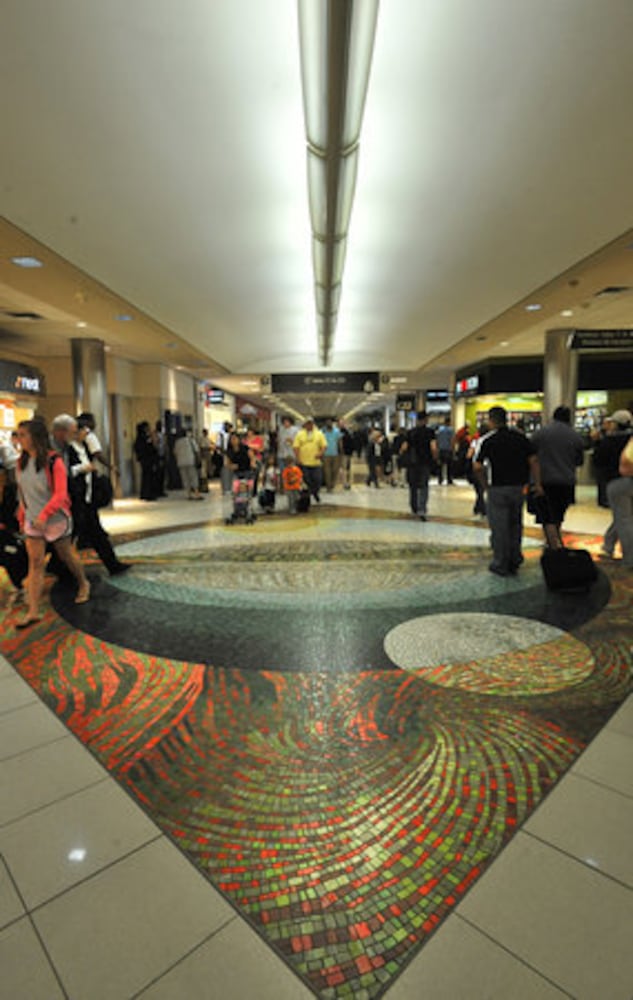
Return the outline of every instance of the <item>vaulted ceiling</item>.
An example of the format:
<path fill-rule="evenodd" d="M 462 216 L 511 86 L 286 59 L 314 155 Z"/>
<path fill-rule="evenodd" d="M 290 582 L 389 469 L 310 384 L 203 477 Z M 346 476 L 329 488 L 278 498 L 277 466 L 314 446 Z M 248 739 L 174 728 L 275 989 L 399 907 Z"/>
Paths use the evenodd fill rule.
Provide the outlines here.
<path fill-rule="evenodd" d="M 138 311 L 160 351 L 177 342 L 185 364 L 208 364 L 209 372 L 279 372 L 319 368 L 313 294 L 296 0 L 106 0 L 4 0 L 2 7 L 0 207 L 3 217 Z M 466 357 L 456 346 L 474 336 L 517 308 L 513 331 L 530 350 L 543 339 L 520 303 L 633 227 L 633 59 L 633 3 L 629 0 L 382 0 L 360 147 L 360 163 L 332 367 L 341 370 L 434 369 L 443 372 Z M 51 321 L 70 331 L 78 314 L 76 301 Z M 4 298 L 10 302 L 10 247 L 2 243 Z M 633 255 L 625 238 L 616 248 L 633 283 Z M 630 297 L 617 314 L 631 325 Z M 135 330 L 125 331 L 133 355 Z M 599 324 L 611 322 L 603 309 Z"/>

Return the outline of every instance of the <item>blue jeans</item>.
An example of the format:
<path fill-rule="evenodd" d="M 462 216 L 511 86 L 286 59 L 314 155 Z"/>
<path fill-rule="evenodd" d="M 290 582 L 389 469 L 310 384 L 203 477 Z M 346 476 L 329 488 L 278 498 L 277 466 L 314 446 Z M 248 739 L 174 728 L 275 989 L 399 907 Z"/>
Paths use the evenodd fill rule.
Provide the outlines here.
<path fill-rule="evenodd" d="M 520 484 L 507 486 L 492 486 L 488 488 L 487 501 L 487 515 L 490 528 L 493 553 L 491 567 L 504 572 L 516 571 L 522 560 L 521 545 L 522 538 L 523 488 Z"/>
<path fill-rule="evenodd" d="M 427 509 L 429 489 L 430 467 L 427 465 L 417 465 L 413 466 L 409 466 L 407 472 L 409 487 L 411 511 L 415 514 L 422 515 L 426 515 Z"/>

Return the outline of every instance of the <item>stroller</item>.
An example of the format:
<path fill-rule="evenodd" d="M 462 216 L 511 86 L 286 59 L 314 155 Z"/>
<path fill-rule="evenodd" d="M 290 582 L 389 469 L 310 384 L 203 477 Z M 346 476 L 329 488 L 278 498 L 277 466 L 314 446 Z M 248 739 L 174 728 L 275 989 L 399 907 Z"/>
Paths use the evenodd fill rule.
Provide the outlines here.
<path fill-rule="evenodd" d="M 234 524 L 241 520 L 248 524 L 254 524 L 257 518 L 253 510 L 253 501 L 255 478 L 253 469 L 248 471 L 235 473 L 232 486 L 233 509 L 231 515 L 225 518 L 226 525 Z"/>

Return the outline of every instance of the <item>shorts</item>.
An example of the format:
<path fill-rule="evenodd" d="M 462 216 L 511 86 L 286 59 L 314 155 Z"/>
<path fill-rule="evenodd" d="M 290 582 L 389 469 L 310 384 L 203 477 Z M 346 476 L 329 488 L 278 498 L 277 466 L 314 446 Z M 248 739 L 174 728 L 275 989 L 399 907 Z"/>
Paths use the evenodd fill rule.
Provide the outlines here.
<path fill-rule="evenodd" d="M 70 537 L 72 532 L 72 520 L 67 516 L 63 514 L 63 518 L 57 518 L 50 520 L 45 524 L 43 529 L 35 528 L 29 519 L 25 519 L 24 532 L 27 537 L 44 539 L 48 544 L 54 542 L 66 537 Z"/>
<path fill-rule="evenodd" d="M 562 524 L 567 508 L 575 502 L 575 486 L 570 484 L 548 484 L 544 483 L 543 488 L 545 496 L 541 498 L 536 498 L 535 507 L 536 520 L 538 524 Z"/>

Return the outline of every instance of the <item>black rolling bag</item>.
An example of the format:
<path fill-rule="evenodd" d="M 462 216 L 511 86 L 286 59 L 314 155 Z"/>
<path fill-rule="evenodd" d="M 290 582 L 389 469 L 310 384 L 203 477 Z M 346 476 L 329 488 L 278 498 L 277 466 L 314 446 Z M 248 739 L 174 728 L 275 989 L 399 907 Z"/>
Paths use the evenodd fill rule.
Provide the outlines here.
<path fill-rule="evenodd" d="M 296 509 L 298 513 L 303 513 L 308 511 L 310 507 L 310 492 L 306 489 L 301 489 L 297 502 Z"/>
<path fill-rule="evenodd" d="M 28 574 L 28 558 L 23 540 L 5 528 L 0 525 L 0 566 L 6 570 L 13 585 L 19 589 Z"/>
<path fill-rule="evenodd" d="M 588 551 L 583 549 L 553 548 L 547 548 L 541 557 L 541 565 L 545 581 L 549 590 L 563 592 L 578 592 L 587 591 L 597 579 L 597 572 L 596 567 Z"/>

